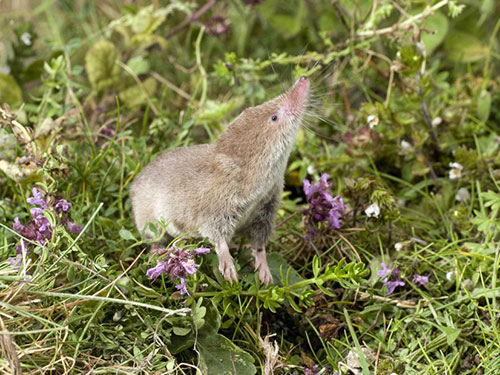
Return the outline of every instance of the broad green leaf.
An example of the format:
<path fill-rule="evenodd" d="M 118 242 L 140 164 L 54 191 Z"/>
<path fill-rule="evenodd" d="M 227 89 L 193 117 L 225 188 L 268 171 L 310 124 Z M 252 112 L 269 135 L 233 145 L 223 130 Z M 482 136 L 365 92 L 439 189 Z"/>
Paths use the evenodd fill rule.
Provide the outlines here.
<path fill-rule="evenodd" d="M 425 30 L 429 30 L 434 32 L 434 34 L 424 32 L 422 36 L 422 40 L 426 48 L 427 53 L 431 54 L 443 41 L 448 32 L 449 26 L 449 22 L 447 17 L 440 12 L 436 12 L 436 13 L 426 19 L 424 26 Z"/>
<path fill-rule="evenodd" d="M 304 20 L 307 10 L 304 1 L 290 1 L 291 3 L 287 10 L 294 10 L 293 14 L 287 13 L 286 14 L 276 13 L 273 17 L 268 18 L 268 22 L 283 35 L 289 38 L 297 34 L 301 29 L 303 20 Z"/>
<path fill-rule="evenodd" d="M 492 100 L 491 95 L 488 91 L 484 90 L 483 90 L 477 99 L 477 106 L 476 110 L 477 116 L 481 122 L 486 122 L 488 119 L 490 115 Z"/>
<path fill-rule="evenodd" d="M 447 342 L 448 345 L 452 345 L 456 340 L 459 336 L 461 332 L 461 330 L 457 328 L 451 327 L 439 327 L 442 332 L 446 334 Z"/>
<path fill-rule="evenodd" d="M 190 333 L 191 332 L 191 328 L 181 327 L 173 327 L 173 333 L 179 336 L 184 336 Z"/>
<path fill-rule="evenodd" d="M 129 230 L 122 228 L 119 232 L 120 237 L 125 240 L 136 240 L 132 233 Z"/>
<path fill-rule="evenodd" d="M 486 57 L 488 53 L 488 46 L 483 43 L 477 38 L 474 35 L 462 32 L 454 31 L 449 34 L 445 42 L 445 50 L 449 59 L 456 62 L 469 63 L 480 60 Z"/>
<path fill-rule="evenodd" d="M 198 332 L 196 346 L 200 355 L 199 366 L 203 374 L 210 375 L 214 374 L 221 375 L 252 375 L 256 373 L 256 369 L 253 364 L 254 360 L 252 356 L 237 346 L 230 340 L 218 333 L 221 323 L 221 318 L 218 310 L 212 300 L 206 300 L 207 302 L 205 319 L 206 323 Z"/>
<path fill-rule="evenodd" d="M 197 347 L 200 354 L 200 362 L 199 366 L 203 374 L 210 375 L 214 374 L 221 375 L 254 375 L 257 371 L 253 363 L 254 359 L 251 355 L 234 344 L 231 340 L 220 334 L 209 333 L 204 330 L 199 331 Z"/>
<path fill-rule="evenodd" d="M 6 74 L 0 73 L 0 104 L 7 103 L 11 105 L 20 104 L 22 100 L 22 93 L 20 87 L 12 76 Z"/>
<path fill-rule="evenodd" d="M 144 34 L 151 33 L 157 29 L 166 18 L 166 12 L 160 9 L 158 10 L 154 10 L 152 5 L 141 9 L 137 14 L 132 17 L 131 21 L 131 28 L 133 32 L 137 34 L 142 33 Z"/>
<path fill-rule="evenodd" d="M 204 106 L 197 111 L 193 116 L 196 124 L 210 123 L 215 122 L 219 122 L 224 119 L 224 117 L 242 105 L 244 101 L 244 97 L 235 97 L 230 100 L 221 102 L 217 101 L 206 101 Z"/>
<path fill-rule="evenodd" d="M 138 106 L 143 104 L 147 101 L 148 97 L 152 97 L 156 91 L 157 83 L 155 79 L 149 76 L 141 85 L 135 85 L 128 88 L 124 90 L 119 93 L 119 98 L 122 103 L 129 107 L 133 107 Z"/>
<path fill-rule="evenodd" d="M 207 310 L 206 306 L 202 306 L 203 300 L 203 298 L 199 298 L 197 302 L 192 308 L 192 310 L 193 322 L 196 328 L 199 329 L 205 324 L 205 317 Z"/>
<path fill-rule="evenodd" d="M 120 68 L 118 64 L 120 57 L 119 53 L 115 46 L 109 41 L 102 40 L 98 42 L 90 48 L 85 57 L 85 67 L 90 81 L 94 89 L 101 90 L 114 85 L 120 81 Z"/>
<path fill-rule="evenodd" d="M 275 285 L 282 286 L 281 277 L 281 268 L 284 275 L 289 275 L 288 284 L 294 284 L 304 280 L 297 271 L 290 266 L 289 265 L 281 254 L 273 252 L 273 253 L 268 254 L 267 259 L 268 263 Z"/>
<path fill-rule="evenodd" d="M 177 354 L 185 350 L 192 348 L 195 342 L 195 338 L 193 334 L 192 333 L 185 336 L 180 336 L 174 335 L 171 337 L 171 341 L 169 347 L 168 346 L 169 351 L 173 354 Z"/>
<path fill-rule="evenodd" d="M 150 65 L 149 61 L 142 56 L 136 56 L 134 57 L 133 57 L 127 62 L 127 66 L 137 75 L 143 74 L 149 72 L 150 69 Z"/>

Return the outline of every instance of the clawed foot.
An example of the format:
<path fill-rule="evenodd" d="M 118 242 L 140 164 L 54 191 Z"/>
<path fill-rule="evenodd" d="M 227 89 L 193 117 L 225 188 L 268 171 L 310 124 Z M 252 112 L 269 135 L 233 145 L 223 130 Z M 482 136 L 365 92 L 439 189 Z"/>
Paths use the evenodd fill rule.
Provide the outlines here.
<path fill-rule="evenodd" d="M 259 272 L 259 280 L 260 280 L 262 284 L 267 285 L 271 284 L 273 281 L 272 275 L 268 266 L 266 257 L 265 252 L 261 252 L 263 253 L 257 253 L 255 257 L 255 270 Z"/>
<path fill-rule="evenodd" d="M 230 282 L 236 281 L 238 280 L 237 275 L 236 269 L 233 260 L 233 258 L 228 254 L 219 257 L 219 270 L 225 279 Z"/>

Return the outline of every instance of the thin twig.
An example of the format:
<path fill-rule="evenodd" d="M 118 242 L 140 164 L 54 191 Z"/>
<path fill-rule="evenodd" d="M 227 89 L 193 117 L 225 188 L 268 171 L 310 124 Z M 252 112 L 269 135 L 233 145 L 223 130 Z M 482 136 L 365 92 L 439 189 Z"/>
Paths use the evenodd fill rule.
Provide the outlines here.
<path fill-rule="evenodd" d="M 153 71 L 151 74 L 154 78 L 165 85 L 180 96 L 184 98 L 185 99 L 190 100 L 191 96 L 187 93 L 163 77 L 159 74 L 157 72 Z"/>
<path fill-rule="evenodd" d="M 215 5 L 215 0 L 209 0 L 208 2 L 197 11 L 187 18 L 181 23 L 177 26 L 173 28 L 171 32 L 167 34 L 166 39 L 170 38 L 182 30 L 193 22 L 195 21 L 208 11 L 211 7 Z"/>

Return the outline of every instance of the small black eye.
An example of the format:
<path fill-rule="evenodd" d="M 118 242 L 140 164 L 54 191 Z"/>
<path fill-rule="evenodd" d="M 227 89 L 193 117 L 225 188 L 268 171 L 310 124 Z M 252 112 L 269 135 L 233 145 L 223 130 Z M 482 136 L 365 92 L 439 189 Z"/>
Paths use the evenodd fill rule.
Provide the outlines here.
<path fill-rule="evenodd" d="M 273 121 L 277 121 L 278 118 L 277 115 L 272 115 L 271 120 Z"/>

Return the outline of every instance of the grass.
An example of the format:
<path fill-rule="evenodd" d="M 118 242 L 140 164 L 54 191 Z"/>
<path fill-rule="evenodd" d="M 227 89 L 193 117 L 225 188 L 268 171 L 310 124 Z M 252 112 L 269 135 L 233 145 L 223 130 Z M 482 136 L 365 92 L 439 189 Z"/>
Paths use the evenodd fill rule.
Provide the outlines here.
<path fill-rule="evenodd" d="M 498 215 L 500 196 L 498 44 L 499 5 L 480 7 L 471 2 L 429 1 L 437 16 L 414 4 L 339 1 L 297 2 L 293 10 L 276 0 L 252 6 L 240 1 L 209 5 L 198 15 L 202 3 L 164 2 L 125 5 L 109 0 L 78 3 L 63 1 L 21 2 L 1 16 L 4 23 L 2 51 L 10 60 L 1 60 L 0 91 L 0 99 L 11 107 L 2 107 L 0 125 L 0 280 L 0 372 L 20 374 L 333 374 L 498 374 L 500 366 L 499 283 L 500 252 Z M 128 188 L 135 175 L 163 149 L 213 141 L 245 106 L 257 104 L 282 91 L 286 78 L 303 74 L 311 77 L 315 90 L 313 104 L 315 113 L 307 116 L 290 158 L 283 200 L 269 248 L 269 260 L 276 284 L 262 287 L 252 271 L 250 253 L 243 245 L 233 252 L 239 268 L 240 283 L 230 285 L 221 278 L 214 253 L 201 257 L 198 272 L 187 279 L 190 296 L 181 296 L 167 276 L 152 282 L 147 278 L 149 244 L 141 240 L 132 221 Z M 339 231 L 317 225 L 317 234 L 308 242 L 302 179 L 316 181 L 323 172 L 330 175 L 332 195 L 341 195 L 348 207 Z M 45 215 L 54 232 L 45 243 L 25 238 L 22 260 L 17 268 L 9 264 L 22 238 L 13 225 L 15 216 L 26 226 L 31 217 L 29 199 L 35 186 L 42 192 L 52 208 L 61 197 L 73 204 L 67 215 L 48 208 Z M 383 263 L 400 273 L 389 278 L 405 282 L 389 295 L 379 272 Z M 418 41 L 401 26 L 411 24 L 425 35 L 425 27 L 440 31 L 423 41 L 427 49 L 423 56 Z M 228 26 L 228 32 L 214 36 L 209 23 L 219 14 Z M 452 161 L 463 165 L 459 179 L 448 178 Z M 381 208 L 379 217 L 369 217 L 364 210 L 374 202 Z M 189 250 L 203 244 L 181 239 L 179 245 Z M 420 286 L 412 280 L 416 274 L 428 276 L 428 283 Z M 83 227 L 79 234 L 71 233 L 67 219 Z M 376 128 L 366 125 L 370 114 L 380 119 Z M 467 5 L 456 18 L 449 16 L 462 4 Z M 467 188 L 468 200 L 455 197 Z M 427 25 L 413 22 L 419 18 L 431 19 Z M 452 44 L 459 32 L 464 43 Z M 32 44 L 22 42 L 29 33 Z"/>

